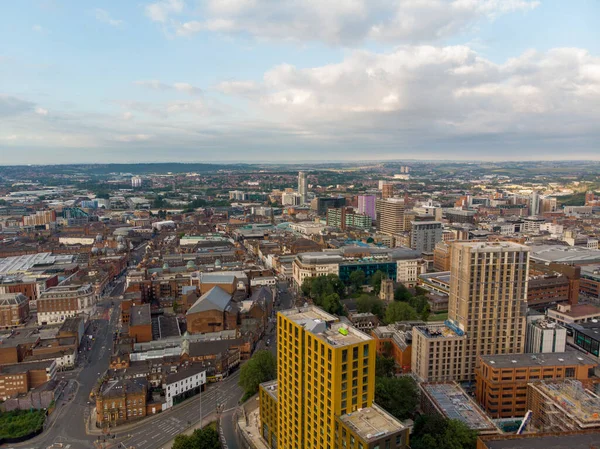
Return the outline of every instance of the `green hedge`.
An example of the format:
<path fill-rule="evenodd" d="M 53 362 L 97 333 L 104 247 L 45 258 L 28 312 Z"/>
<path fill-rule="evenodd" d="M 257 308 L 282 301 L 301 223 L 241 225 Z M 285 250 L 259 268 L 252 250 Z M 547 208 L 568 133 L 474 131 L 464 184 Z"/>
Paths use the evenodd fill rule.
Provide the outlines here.
<path fill-rule="evenodd" d="M 46 412 L 43 410 L 16 410 L 14 411 L 0 413 L 0 441 L 4 439 L 17 439 L 40 431 L 43 427 Z"/>

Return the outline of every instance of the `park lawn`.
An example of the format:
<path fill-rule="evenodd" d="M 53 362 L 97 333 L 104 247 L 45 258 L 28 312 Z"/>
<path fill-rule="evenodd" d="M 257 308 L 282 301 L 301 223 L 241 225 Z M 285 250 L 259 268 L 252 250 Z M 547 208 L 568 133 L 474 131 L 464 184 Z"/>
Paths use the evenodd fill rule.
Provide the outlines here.
<path fill-rule="evenodd" d="M 430 314 L 427 321 L 444 321 L 448 319 L 448 312 L 441 312 L 443 313 Z"/>

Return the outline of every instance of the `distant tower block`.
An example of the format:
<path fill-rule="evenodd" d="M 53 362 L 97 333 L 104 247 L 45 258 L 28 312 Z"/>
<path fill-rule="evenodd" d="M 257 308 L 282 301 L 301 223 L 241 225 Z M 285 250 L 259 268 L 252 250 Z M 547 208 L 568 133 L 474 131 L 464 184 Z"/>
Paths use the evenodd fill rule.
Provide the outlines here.
<path fill-rule="evenodd" d="M 380 295 L 380 299 L 386 302 L 392 302 L 394 299 L 394 281 L 391 279 L 382 279 L 381 286 Z"/>

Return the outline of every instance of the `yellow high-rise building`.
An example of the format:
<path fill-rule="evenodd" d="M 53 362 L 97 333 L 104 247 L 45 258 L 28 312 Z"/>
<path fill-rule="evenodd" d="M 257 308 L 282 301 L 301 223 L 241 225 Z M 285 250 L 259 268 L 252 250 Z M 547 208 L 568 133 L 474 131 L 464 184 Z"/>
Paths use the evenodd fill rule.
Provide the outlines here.
<path fill-rule="evenodd" d="M 350 325 L 342 323 L 335 317 L 314 306 L 279 311 L 277 319 L 278 369 L 277 381 L 261 385 L 260 397 L 261 415 L 261 434 L 271 448 L 300 449 L 331 449 L 343 446 L 352 449 L 364 449 L 375 447 L 374 442 L 381 441 L 391 449 L 403 448 L 407 445 L 408 429 L 384 411 L 373 404 L 375 373 L 375 340 Z M 373 422 L 386 422 L 388 427 L 376 431 Z M 356 423 L 349 430 L 347 422 Z"/>

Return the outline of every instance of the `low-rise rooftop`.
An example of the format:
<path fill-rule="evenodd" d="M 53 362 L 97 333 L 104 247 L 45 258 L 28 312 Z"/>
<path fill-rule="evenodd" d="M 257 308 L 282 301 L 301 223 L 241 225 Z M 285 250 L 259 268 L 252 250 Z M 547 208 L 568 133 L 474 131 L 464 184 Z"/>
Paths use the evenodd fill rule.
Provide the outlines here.
<path fill-rule="evenodd" d="M 413 332 L 417 331 L 423 334 L 428 338 L 458 338 L 462 337 L 453 329 L 445 324 L 434 324 L 428 325 L 417 326 L 413 327 Z"/>
<path fill-rule="evenodd" d="M 579 381 L 570 379 L 570 380 L 558 382 L 542 382 L 530 384 L 531 388 L 537 389 L 541 393 L 558 408 L 564 412 L 578 423 L 580 428 L 594 428 L 600 426 L 600 397 L 591 391 L 584 388 Z"/>
<path fill-rule="evenodd" d="M 373 406 L 360 409 L 355 412 L 343 415 L 337 418 L 343 423 L 355 432 L 363 440 L 368 443 L 372 441 L 378 440 L 388 435 L 393 435 L 405 429 L 404 425 L 399 421 L 380 407 L 375 404 L 371 405 Z"/>
<path fill-rule="evenodd" d="M 460 387 L 456 382 L 449 383 L 441 383 L 421 384 L 420 386 L 423 391 L 437 410 L 448 419 L 456 419 L 462 421 L 471 429 L 480 432 L 497 432 L 498 430 L 491 420 L 487 416 L 464 391 Z"/>
<path fill-rule="evenodd" d="M 480 356 L 480 360 L 484 363 L 499 369 L 505 368 L 522 367 L 549 366 L 598 365 L 598 361 L 578 351 L 570 351 L 559 353 L 533 353 L 511 354 L 504 354 Z"/>
<path fill-rule="evenodd" d="M 151 319 L 150 304 L 143 304 L 138 306 L 134 305 L 131 308 L 130 316 L 130 320 L 129 327 L 144 325 L 151 325 Z"/>

